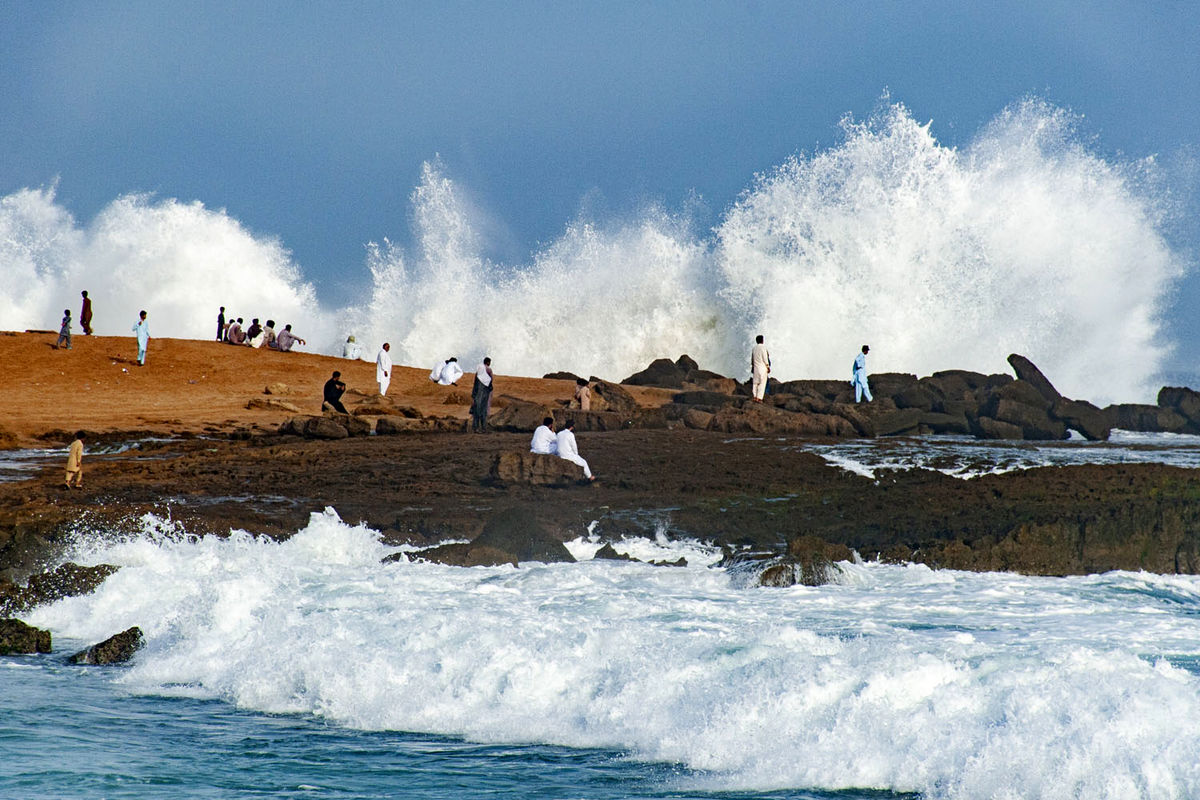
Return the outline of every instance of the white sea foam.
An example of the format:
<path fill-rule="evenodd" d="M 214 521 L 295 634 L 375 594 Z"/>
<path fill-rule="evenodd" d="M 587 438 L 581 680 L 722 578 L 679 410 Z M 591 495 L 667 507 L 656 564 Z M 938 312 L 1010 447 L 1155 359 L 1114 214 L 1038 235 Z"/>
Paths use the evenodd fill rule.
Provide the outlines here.
<path fill-rule="evenodd" d="M 661 568 L 618 562 L 465 569 L 418 563 L 380 564 L 389 549 L 367 528 L 348 526 L 327 512 L 283 544 L 239 534 L 229 539 L 181 537 L 162 525 L 144 537 L 75 554 L 82 559 L 123 565 L 94 595 L 64 600 L 27 616 L 60 638 L 93 641 L 137 623 L 148 642 L 119 680 L 135 691 L 213 697 L 261 711 L 315 714 L 341 726 L 454 734 L 485 742 L 535 742 L 620 748 L 641 759 L 676 761 L 705 772 L 698 780 L 707 788 L 884 787 L 946 798 L 1172 798 L 1200 796 L 1200 641 L 1193 622 L 1200 599 L 1200 578 L 1121 573 L 1064 580 L 845 563 L 838 585 L 738 590 L 724 571 L 703 566 Z"/>
<path fill-rule="evenodd" d="M 6 328 L 53 327 L 63 307 L 76 308 L 80 287 L 93 292 L 101 333 L 124 333 L 139 308 L 148 308 L 156 335 L 206 338 L 219 304 L 235 314 L 293 322 L 317 351 L 334 352 L 348 331 L 357 334 L 367 354 L 389 339 L 400 362 L 427 365 L 452 354 L 467 362 L 488 352 L 502 372 L 533 375 L 560 368 L 619 380 L 657 357 L 689 353 L 710 369 L 745 378 L 747 343 L 756 332 L 766 334 L 779 378 L 843 377 L 862 342 L 872 344 L 871 370 L 928 373 L 950 367 L 1002 372 L 1009 352 L 1028 354 L 1067 395 L 1101 401 L 1146 399 L 1169 347 L 1159 313 L 1184 265 L 1164 240 L 1168 194 L 1156 184 L 1154 162 L 1104 159 L 1075 133 L 1071 114 L 1031 99 L 1002 112 L 962 149 L 948 148 L 898 103 L 863 122 L 846 121 L 844 142 L 809 156 L 798 156 L 758 178 L 710 232 L 698 235 L 688 214 L 651 207 L 630 221 L 577 218 L 524 264 L 495 264 L 485 258 L 484 219 L 438 161 L 427 164 L 412 195 L 413 243 L 406 249 L 386 240 L 369 244 L 358 304 L 341 310 L 323 306 L 281 242 L 252 234 L 224 212 L 176 200 L 127 195 L 82 227 L 55 199 L 53 189 L 24 190 L 0 199 L 0 318 Z"/>

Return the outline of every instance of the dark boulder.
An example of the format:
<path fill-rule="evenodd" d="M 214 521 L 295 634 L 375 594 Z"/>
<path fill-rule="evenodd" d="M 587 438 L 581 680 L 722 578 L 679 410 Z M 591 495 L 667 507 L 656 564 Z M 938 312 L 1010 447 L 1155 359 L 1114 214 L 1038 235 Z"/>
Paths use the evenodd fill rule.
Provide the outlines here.
<path fill-rule="evenodd" d="M 493 547 L 477 545 L 473 543 L 453 543 L 415 552 L 394 554 L 384 558 L 383 563 L 403 560 L 407 558 L 450 566 L 467 567 L 489 567 L 507 565 L 518 566 L 516 556 Z"/>
<path fill-rule="evenodd" d="M 1158 394 L 1157 402 L 1160 407 L 1170 409 L 1187 419 L 1193 432 L 1200 432 L 1200 393 L 1185 387 L 1163 387 Z"/>
<path fill-rule="evenodd" d="M 119 570 L 116 566 L 104 564 L 87 567 L 69 562 L 57 567 L 51 571 L 34 575 L 29 578 L 25 587 L 11 594 L 8 608 L 0 609 L 0 613 L 23 610 L 64 598 L 88 594 L 94 591 L 109 576 Z"/>
<path fill-rule="evenodd" d="M 704 391 L 685 391 L 673 395 L 672 400 L 676 404 L 710 406 L 718 407 L 729 404 L 741 406 L 745 402 L 745 398 L 730 395 L 716 392 Z"/>
<path fill-rule="evenodd" d="M 505 485 L 525 484 L 529 485 L 555 487 L 565 487 L 578 485 L 586 480 L 582 469 L 579 465 L 555 455 L 537 454 L 526 451 L 507 451 L 496 454 L 489 473 L 490 482 Z"/>
<path fill-rule="evenodd" d="M 47 653 L 51 652 L 51 632 L 36 628 L 16 619 L 0 619 L 0 655 Z"/>
<path fill-rule="evenodd" d="M 929 378 L 936 381 L 947 396 L 954 387 L 962 387 L 968 390 L 973 391 L 985 385 L 988 381 L 989 376 L 981 373 L 965 370 L 946 370 L 933 373 Z"/>
<path fill-rule="evenodd" d="M 694 408 L 688 408 L 681 419 L 686 427 L 697 430 L 708 430 L 711 426 L 714 418 L 714 414 Z"/>
<path fill-rule="evenodd" d="M 923 413 L 920 409 L 885 410 L 880 413 L 873 413 L 869 412 L 876 436 L 890 436 L 917 433 Z"/>
<path fill-rule="evenodd" d="M 1108 406 L 1103 410 L 1108 424 L 1113 428 L 1141 432 L 1166 432 L 1177 433 L 1184 432 L 1189 426 L 1188 420 L 1174 409 L 1142 404 L 1121 404 Z"/>
<path fill-rule="evenodd" d="M 545 406 L 508 395 L 502 397 L 505 402 L 504 407 L 490 415 L 488 419 L 489 426 L 495 430 L 513 432 L 524 432 L 531 433 L 543 423 L 543 419 L 552 415 L 551 410 Z"/>
<path fill-rule="evenodd" d="M 1010 354 L 1007 360 L 1019 380 L 1031 385 L 1047 403 L 1053 403 L 1063 398 L 1061 395 L 1039 369 L 1027 358 L 1018 354 Z"/>
<path fill-rule="evenodd" d="M 613 547 L 611 543 L 605 543 L 593 556 L 594 559 L 608 560 L 635 561 L 637 560 L 628 555 L 617 552 Z"/>
<path fill-rule="evenodd" d="M 622 380 L 621 384 L 678 389 L 682 388 L 686 375 L 676 364 L 668 359 L 661 358 L 655 360 L 646 368 Z"/>
<path fill-rule="evenodd" d="M 69 658 L 68 662 L 73 664 L 96 665 L 107 665 L 128 662 L 136 651 L 143 646 L 143 636 L 139 627 L 134 626 L 108 639 L 85 650 L 76 653 Z"/>
<path fill-rule="evenodd" d="M 1025 438 L 1022 428 L 1014 424 L 997 420 L 991 417 L 981 416 L 974 420 L 972 427 L 972 433 L 979 438 L 993 440 L 1019 440 Z"/>
<path fill-rule="evenodd" d="M 1051 418 L 1048 412 L 1042 408 L 1001 398 L 996 405 L 992 415 L 997 420 L 1017 426 L 1022 430 L 1022 438 L 1029 440 L 1059 440 L 1067 438 L 1066 425 L 1060 420 Z"/>
<path fill-rule="evenodd" d="M 1062 398 L 1055 402 L 1051 409 L 1051 415 L 1060 420 L 1069 428 L 1077 431 L 1091 441 L 1104 441 L 1109 438 L 1112 427 L 1103 411 L 1089 402 L 1072 400 Z"/>
<path fill-rule="evenodd" d="M 917 375 L 905 373 L 875 373 L 868 376 L 869 385 L 873 396 L 883 396 L 894 397 L 908 389 L 917 383 Z M 853 391 L 849 387 L 849 378 L 847 378 L 846 385 L 848 391 Z"/>
<path fill-rule="evenodd" d="M 573 382 L 577 381 L 580 377 L 573 373 L 565 371 L 560 371 L 558 372 L 554 372 L 543 375 L 543 379 L 558 380 L 569 380 Z"/>
<path fill-rule="evenodd" d="M 620 385 L 601 380 L 594 380 L 590 388 L 592 396 L 591 411 L 606 411 L 623 414 L 635 414 L 639 408 L 638 403 L 629 392 Z"/>
<path fill-rule="evenodd" d="M 689 379 L 689 376 L 693 373 L 699 371 L 699 366 L 697 362 L 688 355 L 683 354 L 676 360 L 675 365 L 685 379 Z"/>
<path fill-rule="evenodd" d="M 920 382 L 915 382 L 892 395 L 894 401 L 899 409 L 906 409 L 913 408 L 928 412 L 933 410 L 936 404 L 942 399 L 940 395 L 936 394 Z"/>
<path fill-rule="evenodd" d="M 928 428 L 931 433 L 942 435 L 969 435 L 971 431 L 971 426 L 966 416 L 962 414 L 951 414 L 932 412 L 921 414 L 918 424 L 923 428 Z"/>
<path fill-rule="evenodd" d="M 311 417 L 304 421 L 302 429 L 302 434 L 305 438 L 327 440 L 346 439 L 349 435 L 348 429 L 337 420 L 329 417 Z"/>
<path fill-rule="evenodd" d="M 574 558 L 559 539 L 552 535 L 530 510 L 520 507 L 513 507 L 500 512 L 488 520 L 479 536 L 472 541 L 473 545 L 493 548 L 514 555 L 519 562 L 537 561 L 545 563 L 564 562 L 575 562 Z"/>
<path fill-rule="evenodd" d="M 632 426 L 634 415 L 630 414 L 605 411 L 584 411 L 555 408 L 552 413 L 555 423 L 556 429 L 560 429 L 569 420 L 574 422 L 576 432 L 599 432 L 621 430 Z"/>
<path fill-rule="evenodd" d="M 694 386 L 703 391 L 709 391 L 732 395 L 737 391 L 738 383 L 735 379 L 723 376 L 716 373 L 704 370 L 696 370 L 688 374 L 686 384 Z"/>
<path fill-rule="evenodd" d="M 742 407 L 724 406 L 714 414 L 709 430 L 727 433 L 748 433 L 770 435 L 799 435 L 853 437 L 858 435 L 853 426 L 844 418 L 828 414 L 818 414 L 782 411 L 765 404 L 749 403 Z"/>

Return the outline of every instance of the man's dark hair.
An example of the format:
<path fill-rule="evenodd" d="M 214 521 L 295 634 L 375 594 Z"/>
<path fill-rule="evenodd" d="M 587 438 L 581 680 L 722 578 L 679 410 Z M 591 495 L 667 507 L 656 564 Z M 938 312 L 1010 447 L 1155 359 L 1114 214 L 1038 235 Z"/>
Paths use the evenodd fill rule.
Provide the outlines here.
<path fill-rule="evenodd" d="M 862 351 L 865 355 L 869 350 L 869 346 L 864 344 L 862 347 Z"/>
<path fill-rule="evenodd" d="M 571 429 L 574 427 L 575 423 L 573 419 L 569 419 L 564 422 L 562 429 Z"/>
<path fill-rule="evenodd" d="M 543 425 L 548 426 L 546 427 L 552 426 L 554 422 L 553 417 L 548 416 L 543 419 Z"/>
<path fill-rule="evenodd" d="M 490 357 L 485 357 L 483 360 L 483 364 L 489 366 L 490 366 L 491 362 L 491 361 Z"/>
<path fill-rule="evenodd" d="M 82 297 L 86 297 L 88 296 L 88 292 L 85 290 L 81 292 Z"/>
<path fill-rule="evenodd" d="M 761 345 L 764 341 L 764 336 L 760 334 L 756 336 L 756 343 Z"/>
<path fill-rule="evenodd" d="M 82 440 L 87 438 L 86 431 L 80 430 L 75 433 L 75 439 Z"/>
<path fill-rule="evenodd" d="M 338 371 L 334 371 L 332 374 L 332 378 L 337 379 L 335 378 L 339 378 L 341 373 Z"/>
<path fill-rule="evenodd" d="M 577 385 L 581 386 L 585 386 L 589 383 L 586 379 L 582 378 L 577 378 L 576 381 Z"/>

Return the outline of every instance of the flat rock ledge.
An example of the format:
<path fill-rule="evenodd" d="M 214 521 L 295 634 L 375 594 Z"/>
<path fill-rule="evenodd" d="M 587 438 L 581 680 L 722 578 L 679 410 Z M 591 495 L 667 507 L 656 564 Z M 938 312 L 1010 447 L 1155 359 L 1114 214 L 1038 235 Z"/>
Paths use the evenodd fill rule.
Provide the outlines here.
<path fill-rule="evenodd" d="M 536 454 L 531 452 L 503 452 L 496 455 L 489 471 L 489 479 L 494 483 L 504 485 L 519 484 L 552 487 L 566 487 L 587 483 L 582 467 L 555 455 Z"/>

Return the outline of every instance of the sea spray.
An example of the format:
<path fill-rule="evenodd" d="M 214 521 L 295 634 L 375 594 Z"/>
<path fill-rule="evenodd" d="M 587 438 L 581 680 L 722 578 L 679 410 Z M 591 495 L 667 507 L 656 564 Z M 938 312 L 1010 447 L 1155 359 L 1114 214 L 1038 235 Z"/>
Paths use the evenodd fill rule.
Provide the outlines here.
<path fill-rule="evenodd" d="M 133 692 L 217 698 L 249 710 L 313 715 L 339 727 L 440 733 L 486 742 L 534 742 L 620 749 L 639 759 L 680 763 L 705 773 L 699 781 L 710 790 L 878 787 L 942 798 L 1186 797 L 1200 793 L 1200 646 L 1192 620 L 1200 598 L 1198 578 L 1123 573 L 1062 579 L 967 573 L 877 564 L 843 564 L 836 585 L 785 589 L 737 589 L 726 572 L 698 563 L 678 569 L 609 561 L 467 569 L 412 562 L 379 563 L 389 549 L 367 527 L 346 525 L 328 510 L 284 543 L 248 536 L 187 538 L 157 531 L 143 539 L 93 547 L 74 556 L 123 565 L 96 593 L 35 610 L 28 620 L 63 637 L 90 641 L 136 622 L 147 634 L 147 644 L 130 668 L 113 675 Z M 680 550 L 705 552 L 695 544 L 677 543 Z"/>
<path fill-rule="evenodd" d="M 299 269 L 278 239 L 256 236 L 224 211 L 208 209 L 200 202 L 187 203 L 144 195 L 125 195 L 112 202 L 85 228 L 57 203 L 54 186 L 36 190 L 24 190 L 0 199 L 0 319 L 5 329 L 43 328 L 65 308 L 77 309 L 82 289 L 88 291 L 95 308 L 94 328 L 99 335 L 127 335 L 140 310 L 148 310 L 152 337 L 215 338 L 217 308 L 225 306 L 227 316 L 274 318 L 280 327 L 292 321 L 300 334 L 316 342 L 327 341 L 330 351 L 340 331 L 331 316 L 319 310 L 313 286 L 302 279 Z"/>
<path fill-rule="evenodd" d="M 50 327 L 85 287 L 96 301 L 99 333 L 124 333 L 139 308 L 149 308 L 155 336 L 208 337 L 220 304 L 230 313 L 291 322 L 317 352 L 337 353 L 348 332 L 357 335 L 368 358 L 386 339 L 402 363 L 427 366 L 452 355 L 467 363 L 488 353 L 501 373 L 535 375 L 562 369 L 619 380 L 658 357 L 689 353 L 707 368 L 745 379 L 749 343 L 757 332 L 767 336 L 777 378 L 843 378 L 861 343 L 872 345 L 870 370 L 927 373 L 947 367 L 1006 372 L 1005 356 L 1019 351 L 1036 361 L 1065 394 L 1098 402 L 1150 400 L 1171 343 L 1163 328 L 1162 309 L 1185 265 L 1164 239 L 1171 202 L 1154 162 L 1105 158 L 1078 133 L 1074 116 L 1039 100 L 1025 100 L 1003 111 L 961 149 L 946 147 L 901 104 L 886 104 L 867 121 L 845 120 L 843 140 L 830 148 L 793 158 L 758 177 L 709 233 L 699 234 L 689 214 L 650 206 L 628 221 L 576 218 L 523 264 L 498 264 L 485 257 L 488 223 L 439 161 L 426 164 L 411 196 L 413 232 L 407 248 L 385 239 L 368 244 L 366 270 L 338 281 L 360 284 L 361 301 L 343 310 L 324 306 L 281 242 L 251 233 L 227 214 L 193 203 L 135 195 L 119 198 L 82 228 L 56 201 L 53 188 L 19 191 L 0 200 L 0 325 L 6 328 Z"/>

